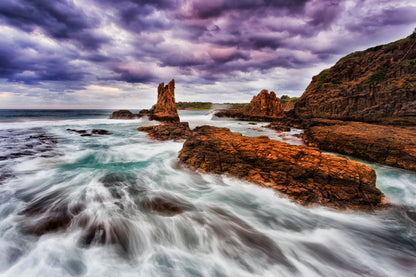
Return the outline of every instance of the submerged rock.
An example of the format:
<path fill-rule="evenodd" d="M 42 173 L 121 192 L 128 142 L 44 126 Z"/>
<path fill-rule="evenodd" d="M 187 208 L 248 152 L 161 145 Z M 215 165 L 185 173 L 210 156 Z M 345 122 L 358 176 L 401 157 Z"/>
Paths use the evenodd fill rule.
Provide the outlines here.
<path fill-rule="evenodd" d="M 159 213 L 160 214 L 166 216 L 172 216 L 183 213 L 183 209 L 178 205 L 177 204 L 160 197 L 156 197 L 147 201 L 143 204 L 144 208 L 150 211 Z"/>
<path fill-rule="evenodd" d="M 338 124 L 315 126 L 306 129 L 304 135 L 304 140 L 308 145 L 318 147 L 322 149 L 354 156 L 370 161 L 411 170 L 416 170 L 416 127 L 401 127 L 385 126 L 356 122 L 338 122 Z"/>
<path fill-rule="evenodd" d="M 264 136 L 254 138 L 242 136 L 238 133 L 232 133 L 229 129 L 206 126 L 196 128 L 186 141 L 179 155 L 179 160 L 184 164 L 202 171 L 220 174 L 226 173 L 244 179 L 262 186 L 270 187 L 286 195 L 290 198 L 303 205 L 309 205 L 318 204 L 341 209 L 351 209 L 370 210 L 382 206 L 382 199 L 383 195 L 375 186 L 376 176 L 374 170 L 355 161 L 348 161 L 343 158 L 322 154 L 315 148 L 291 145 L 270 139 Z"/>
<path fill-rule="evenodd" d="M 250 103 L 245 107 L 240 109 L 234 110 L 222 110 L 214 114 L 219 117 L 226 117 L 237 118 L 241 120 L 258 121 L 272 121 L 277 119 L 281 119 L 284 115 L 282 104 L 280 102 L 279 98 L 277 98 L 275 93 L 272 90 L 270 93 L 266 90 L 262 90 L 257 96 L 254 96 Z"/>
<path fill-rule="evenodd" d="M 160 125 L 140 127 L 136 130 L 141 131 L 148 133 L 151 138 L 164 141 L 165 140 L 183 140 L 187 138 L 191 133 L 188 122 L 182 122 L 178 123 L 165 123 Z"/>
<path fill-rule="evenodd" d="M 69 128 L 65 130 L 72 132 L 75 132 L 81 135 L 82 136 L 102 135 L 112 135 L 112 133 L 107 130 L 103 129 L 97 129 L 87 130 L 83 130 L 71 129 Z"/>

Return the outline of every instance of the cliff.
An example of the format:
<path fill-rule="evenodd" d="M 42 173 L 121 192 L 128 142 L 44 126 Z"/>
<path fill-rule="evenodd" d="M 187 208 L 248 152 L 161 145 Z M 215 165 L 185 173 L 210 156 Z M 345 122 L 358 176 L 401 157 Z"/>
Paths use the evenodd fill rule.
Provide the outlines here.
<path fill-rule="evenodd" d="M 416 33 L 410 36 L 395 42 L 352 53 L 341 59 L 332 67 L 323 71 L 318 75 L 313 77 L 312 81 L 306 89 L 302 96 L 295 106 L 295 115 L 301 119 L 316 118 L 322 118 L 360 121 L 387 124 L 393 124 L 412 125 L 416 123 Z"/>

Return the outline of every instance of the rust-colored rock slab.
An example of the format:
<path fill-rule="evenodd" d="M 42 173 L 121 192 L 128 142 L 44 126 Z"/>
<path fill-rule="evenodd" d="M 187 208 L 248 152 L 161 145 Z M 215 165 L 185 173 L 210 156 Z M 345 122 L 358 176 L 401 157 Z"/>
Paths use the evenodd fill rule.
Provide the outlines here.
<path fill-rule="evenodd" d="M 343 158 L 322 154 L 317 150 L 311 147 L 290 145 L 279 141 L 271 140 L 267 137 L 245 137 L 238 133 L 232 133 L 228 129 L 209 126 L 196 127 L 186 141 L 179 155 L 179 160 L 184 164 L 202 171 L 219 174 L 227 174 L 244 179 L 262 186 L 270 187 L 299 203 L 306 206 L 316 204 L 342 209 L 351 209 L 370 210 L 382 206 L 382 194 L 375 186 L 376 176 L 374 170 L 355 161 L 348 161 Z"/>
<path fill-rule="evenodd" d="M 186 139 L 191 133 L 188 122 L 182 122 L 180 123 L 166 123 L 159 125 L 152 126 L 140 127 L 136 130 L 146 132 L 153 139 L 165 141 L 166 140 L 173 140 L 177 141 Z"/>
<path fill-rule="evenodd" d="M 356 122 L 343 122 L 342 124 L 338 124 L 327 126 L 314 126 L 305 130 L 304 136 L 305 142 L 309 145 L 317 147 L 326 150 L 350 155 L 367 160 L 410 170 L 416 170 L 416 127 L 401 127 L 385 126 Z"/>

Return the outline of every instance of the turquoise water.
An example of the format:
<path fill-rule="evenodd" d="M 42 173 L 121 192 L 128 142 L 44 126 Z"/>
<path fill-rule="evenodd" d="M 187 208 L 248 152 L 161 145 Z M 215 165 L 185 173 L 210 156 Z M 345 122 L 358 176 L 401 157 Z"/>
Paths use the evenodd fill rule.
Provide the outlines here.
<path fill-rule="evenodd" d="M 377 173 L 377 185 L 391 202 L 398 204 L 395 208 L 370 214 L 340 212 L 322 207 L 306 208 L 279 197 L 270 189 L 263 188 L 230 177 L 199 173 L 180 167 L 177 163 L 177 155 L 182 146 L 181 142 L 160 142 L 151 140 L 143 133 L 136 131 L 137 127 L 156 123 L 145 120 L 108 120 L 109 111 L 97 110 L 80 115 L 75 112 L 31 111 L 20 112 L 1 111 L 0 135 L 0 276 L 413 276 L 416 271 L 416 175 L 408 171 L 372 164 Z M 294 135 L 302 131 L 298 130 L 283 135 L 261 127 L 265 124 L 254 125 L 234 120 L 213 120 L 211 115 L 204 111 L 184 111 L 179 113 L 182 121 L 189 121 L 191 127 L 206 124 L 229 128 L 250 136 L 265 135 L 291 143 L 302 144 Z M 175 215 L 159 213 L 149 208 L 149 203 L 155 199 L 161 199 L 181 208 L 183 212 Z M 83 136 L 66 128 L 81 130 L 106 129 L 111 135 Z"/>

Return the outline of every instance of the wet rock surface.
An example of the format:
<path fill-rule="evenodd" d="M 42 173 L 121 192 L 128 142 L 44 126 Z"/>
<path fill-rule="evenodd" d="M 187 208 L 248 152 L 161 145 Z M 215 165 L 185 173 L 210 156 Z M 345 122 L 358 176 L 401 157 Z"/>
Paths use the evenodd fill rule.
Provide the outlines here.
<path fill-rule="evenodd" d="M 74 132 L 80 134 L 81 136 L 85 136 L 102 135 L 112 135 L 112 133 L 107 130 L 103 129 L 98 129 L 86 130 L 82 130 L 72 129 L 68 128 L 67 131 Z"/>
<path fill-rule="evenodd" d="M 156 197 L 151 199 L 150 198 L 147 202 L 146 200 L 143 205 L 145 209 L 149 211 L 158 213 L 165 216 L 172 216 L 183 213 L 183 210 L 181 206 L 176 203 L 173 202 L 168 200 L 161 197 Z"/>
<path fill-rule="evenodd" d="M 340 209 L 348 209 L 371 210 L 382 206 L 382 194 L 375 186 L 376 176 L 374 170 L 357 162 L 322 154 L 314 148 L 291 145 L 270 139 L 264 136 L 254 138 L 231 132 L 227 129 L 208 126 L 196 127 L 191 136 L 185 142 L 183 148 L 180 152 L 179 159 L 185 165 L 207 172 L 219 174 L 227 174 L 244 179 L 262 186 L 270 187 L 305 206 L 317 204 Z"/>
<path fill-rule="evenodd" d="M 57 138 L 47 133 L 44 129 L 38 128 L 34 128 L 32 129 L 24 130 L 18 129 L 0 130 L 0 185 L 8 179 L 14 177 L 12 166 L 14 163 L 18 163 L 21 159 L 38 157 L 47 158 L 58 155 L 56 149 L 56 145 L 58 142 Z"/>
<path fill-rule="evenodd" d="M 220 117 L 224 117 L 237 118 L 241 120 L 256 121 L 272 121 L 277 119 L 281 119 L 284 115 L 282 104 L 280 102 L 279 98 L 277 98 L 275 93 L 272 90 L 270 93 L 266 90 L 262 90 L 257 96 L 254 96 L 250 103 L 246 107 L 236 110 L 222 110 L 215 113 L 215 116 Z"/>
<path fill-rule="evenodd" d="M 177 141 L 186 139 L 191 133 L 188 122 L 183 122 L 179 123 L 166 123 L 159 125 L 152 126 L 140 127 L 136 130 L 146 132 L 151 138 L 164 141 L 165 140 L 173 140 Z"/>
<path fill-rule="evenodd" d="M 330 125 L 329 120 L 328 125 L 313 126 L 305 130 L 304 135 L 305 143 L 311 146 L 318 147 L 325 150 L 346 154 L 361 158 L 370 161 L 411 170 L 416 170 L 416 127 L 401 127 L 385 126 L 356 122 L 333 122 Z"/>

